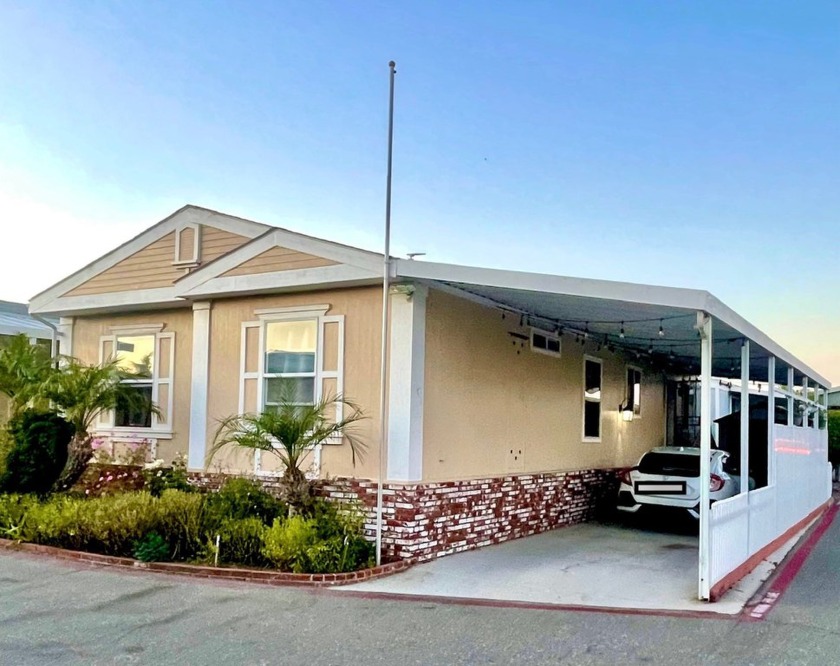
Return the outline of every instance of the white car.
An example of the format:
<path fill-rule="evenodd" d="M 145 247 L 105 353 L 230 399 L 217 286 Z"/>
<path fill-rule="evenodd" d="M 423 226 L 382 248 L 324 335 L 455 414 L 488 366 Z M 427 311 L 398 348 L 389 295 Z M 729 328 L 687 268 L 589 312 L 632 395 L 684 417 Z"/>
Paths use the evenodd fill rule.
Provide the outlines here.
<path fill-rule="evenodd" d="M 645 506 L 685 508 L 694 519 L 699 519 L 700 485 L 700 449 L 696 447 L 657 447 L 644 454 L 636 466 L 621 473 L 617 508 L 622 512 L 635 513 Z M 740 493 L 740 477 L 726 472 L 729 452 L 714 448 L 711 453 L 711 464 L 710 497 L 712 501 L 722 500 Z"/>

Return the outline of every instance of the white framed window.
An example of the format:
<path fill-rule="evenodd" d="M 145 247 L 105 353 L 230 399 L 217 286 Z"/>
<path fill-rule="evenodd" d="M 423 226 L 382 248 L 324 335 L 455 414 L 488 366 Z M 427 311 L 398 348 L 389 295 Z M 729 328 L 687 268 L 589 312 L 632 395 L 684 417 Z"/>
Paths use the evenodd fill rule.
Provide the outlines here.
<path fill-rule="evenodd" d="M 553 356 L 560 357 L 561 353 L 561 338 L 555 334 L 535 328 L 531 328 L 531 351 Z"/>
<path fill-rule="evenodd" d="M 583 441 L 601 441 L 601 420 L 602 380 L 602 360 L 584 355 L 583 370 Z"/>
<path fill-rule="evenodd" d="M 112 358 L 116 359 L 119 367 L 127 376 L 122 381 L 142 398 L 132 405 L 118 404 L 115 409 L 100 413 L 97 422 L 97 430 L 107 430 L 117 433 L 133 432 L 172 433 L 171 417 L 173 406 L 175 332 L 162 332 L 163 324 L 154 326 L 122 327 L 112 327 L 113 335 L 100 337 L 100 362 Z M 151 405 L 157 406 L 159 414 L 152 413 Z"/>
<path fill-rule="evenodd" d="M 344 315 L 326 315 L 329 305 L 311 305 L 255 310 L 258 320 L 243 323 L 241 343 L 239 409 L 241 413 L 261 412 L 275 408 L 282 402 L 290 399 L 293 404 L 310 405 L 324 398 L 343 395 L 344 333 Z M 278 471 L 264 470 L 261 452 L 257 451 L 254 458 L 254 474 L 274 476 Z M 313 453 L 311 473 L 316 475 L 320 467 L 320 446 L 316 446 Z M 343 404 L 336 404 L 334 414 L 327 414 L 327 418 L 339 420 L 343 419 Z M 342 444 L 342 438 L 337 436 L 324 444 Z"/>
<path fill-rule="evenodd" d="M 275 411 L 282 402 L 300 405 L 313 405 L 316 401 L 317 359 L 319 354 L 318 343 L 318 319 L 266 321 L 264 325 L 263 345 L 262 400 L 262 411 Z"/>
<path fill-rule="evenodd" d="M 641 401 L 642 373 L 641 369 L 637 367 L 628 365 L 626 368 L 626 388 L 625 399 L 630 407 L 631 404 L 634 418 L 641 418 Z"/>

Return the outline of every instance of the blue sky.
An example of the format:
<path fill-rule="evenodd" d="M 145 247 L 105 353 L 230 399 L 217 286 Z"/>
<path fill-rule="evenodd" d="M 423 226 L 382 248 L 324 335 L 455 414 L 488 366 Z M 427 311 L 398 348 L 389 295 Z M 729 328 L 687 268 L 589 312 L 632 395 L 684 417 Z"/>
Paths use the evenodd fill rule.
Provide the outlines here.
<path fill-rule="evenodd" d="M 836 296 L 840 273 L 840 5 L 832 2 L 530 2 L 412 3 L 358 2 L 0 2 L 0 225 L 0 298 L 24 300 L 188 202 L 374 249 L 382 242 L 388 59 L 398 61 L 393 233 L 396 253 L 425 251 L 431 260 L 709 289 L 833 381 L 840 383 L 840 311 Z"/>

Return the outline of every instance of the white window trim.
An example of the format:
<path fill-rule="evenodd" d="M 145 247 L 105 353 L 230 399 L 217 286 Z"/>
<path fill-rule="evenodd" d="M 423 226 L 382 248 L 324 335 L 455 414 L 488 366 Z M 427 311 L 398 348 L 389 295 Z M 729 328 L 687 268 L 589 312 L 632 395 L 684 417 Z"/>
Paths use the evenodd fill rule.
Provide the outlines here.
<path fill-rule="evenodd" d="M 193 223 L 188 223 L 177 229 L 175 233 L 175 255 L 173 265 L 183 265 L 187 266 L 192 265 L 198 265 L 200 258 L 201 234 L 201 225 Z M 192 257 L 187 258 L 181 257 L 181 233 L 187 229 L 192 229 L 194 233 L 194 243 Z"/>
<path fill-rule="evenodd" d="M 531 327 L 530 342 L 530 348 L 533 353 L 538 353 L 556 358 L 560 358 L 562 354 L 562 340 L 560 336 L 556 334 L 542 329 Z M 541 335 L 547 339 L 553 340 L 557 342 L 559 351 L 555 352 L 550 350 L 538 348 L 534 346 L 534 337 L 535 333 Z"/>
<path fill-rule="evenodd" d="M 594 356 L 584 355 L 582 366 L 582 393 L 583 397 L 582 404 L 582 424 L 581 429 L 582 441 L 588 443 L 598 443 L 602 441 L 603 427 L 603 393 L 604 389 L 603 380 L 603 360 Z M 597 399 L 586 397 L 586 366 L 588 361 L 594 362 L 598 364 L 600 369 L 600 387 L 601 397 Z M 594 402 L 599 404 L 599 437 L 588 437 L 585 435 L 586 417 L 586 402 Z"/>
<path fill-rule="evenodd" d="M 315 381 L 314 396 L 317 401 L 323 398 L 323 379 L 335 379 L 337 395 L 343 395 L 344 343 L 344 315 L 325 316 L 331 305 L 314 305 L 310 306 L 296 306 L 255 310 L 254 313 L 260 321 L 243 322 L 242 327 L 240 355 L 240 392 L 239 399 L 240 413 L 244 412 L 245 389 L 245 379 L 257 379 L 257 392 L 256 399 L 258 413 L 264 409 L 264 391 L 266 375 L 265 368 L 265 346 L 267 325 L 272 322 L 305 321 L 316 321 Z M 324 370 L 324 327 L 330 323 L 339 323 L 337 359 L 337 366 L 335 370 Z M 257 372 L 246 373 L 246 328 L 259 327 L 258 342 L 259 350 Z M 307 475 L 317 477 L 320 470 L 322 445 L 312 446 L 313 457 Z M 266 471 L 261 469 L 262 451 L 256 451 L 254 458 L 254 472 L 256 476 L 270 477 L 282 475 L 282 471 Z M 323 444 L 328 445 L 340 445 L 343 438 L 337 437 Z M 343 417 L 343 405 L 338 405 L 336 416 L 339 420 Z M 310 373 L 291 373 L 285 376 L 310 376 Z"/>
<path fill-rule="evenodd" d="M 156 323 L 154 324 L 128 325 L 116 326 L 110 326 L 109 329 L 114 336 L 137 336 L 155 334 L 162 332 L 166 325 L 162 323 Z"/>
<path fill-rule="evenodd" d="M 162 439 L 171 439 L 173 431 L 174 379 L 175 369 L 175 332 L 169 332 L 165 333 L 159 332 L 165 325 L 152 325 L 124 326 L 111 327 L 112 335 L 101 336 L 99 340 L 99 363 L 105 362 L 102 352 L 104 342 L 109 341 L 112 347 L 112 355 L 116 353 L 116 342 L 118 337 L 154 335 L 155 339 L 155 365 L 151 381 L 152 385 L 152 402 L 158 405 L 159 389 L 160 384 L 169 386 L 167 406 L 166 412 L 169 423 L 162 426 L 157 422 L 157 416 L 152 414 L 152 425 L 148 428 L 137 427 L 119 427 L 114 425 L 115 413 L 111 410 L 110 423 L 101 424 L 93 432 L 112 437 L 126 437 L 132 440 L 144 437 Z M 170 360 L 171 366 L 168 378 L 161 379 L 159 370 L 160 356 L 160 343 L 162 339 L 170 339 Z"/>
<path fill-rule="evenodd" d="M 625 392 L 628 386 L 627 376 L 628 370 L 633 370 L 639 372 L 639 384 L 640 388 L 639 403 L 639 411 L 637 415 L 634 408 L 634 420 L 641 419 L 643 414 L 642 405 L 642 400 L 644 373 L 643 369 L 639 366 L 631 364 L 627 364 L 625 367 Z M 631 401 L 631 406 L 635 407 L 633 401 L 634 395 L 624 397 Z"/>
<path fill-rule="evenodd" d="M 273 308 L 258 309 L 254 310 L 254 314 L 262 321 L 277 321 L 306 320 L 317 319 L 326 315 L 330 308 L 330 304 L 318 304 L 307 306 L 293 306 Z"/>

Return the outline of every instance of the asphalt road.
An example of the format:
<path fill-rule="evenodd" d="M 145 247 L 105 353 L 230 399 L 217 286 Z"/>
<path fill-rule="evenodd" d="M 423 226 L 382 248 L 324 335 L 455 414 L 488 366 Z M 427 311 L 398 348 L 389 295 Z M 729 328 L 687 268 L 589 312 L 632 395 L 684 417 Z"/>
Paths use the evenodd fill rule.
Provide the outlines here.
<path fill-rule="evenodd" d="M 836 519 L 778 605 L 763 622 L 493 608 L 348 597 L 329 592 L 218 583 L 158 575 L 95 569 L 24 554 L 0 554 L 0 664 L 19 666 L 49 664 L 297 664 L 309 666 L 371 664 L 661 664 L 685 666 L 693 664 L 840 664 L 840 518 Z"/>

